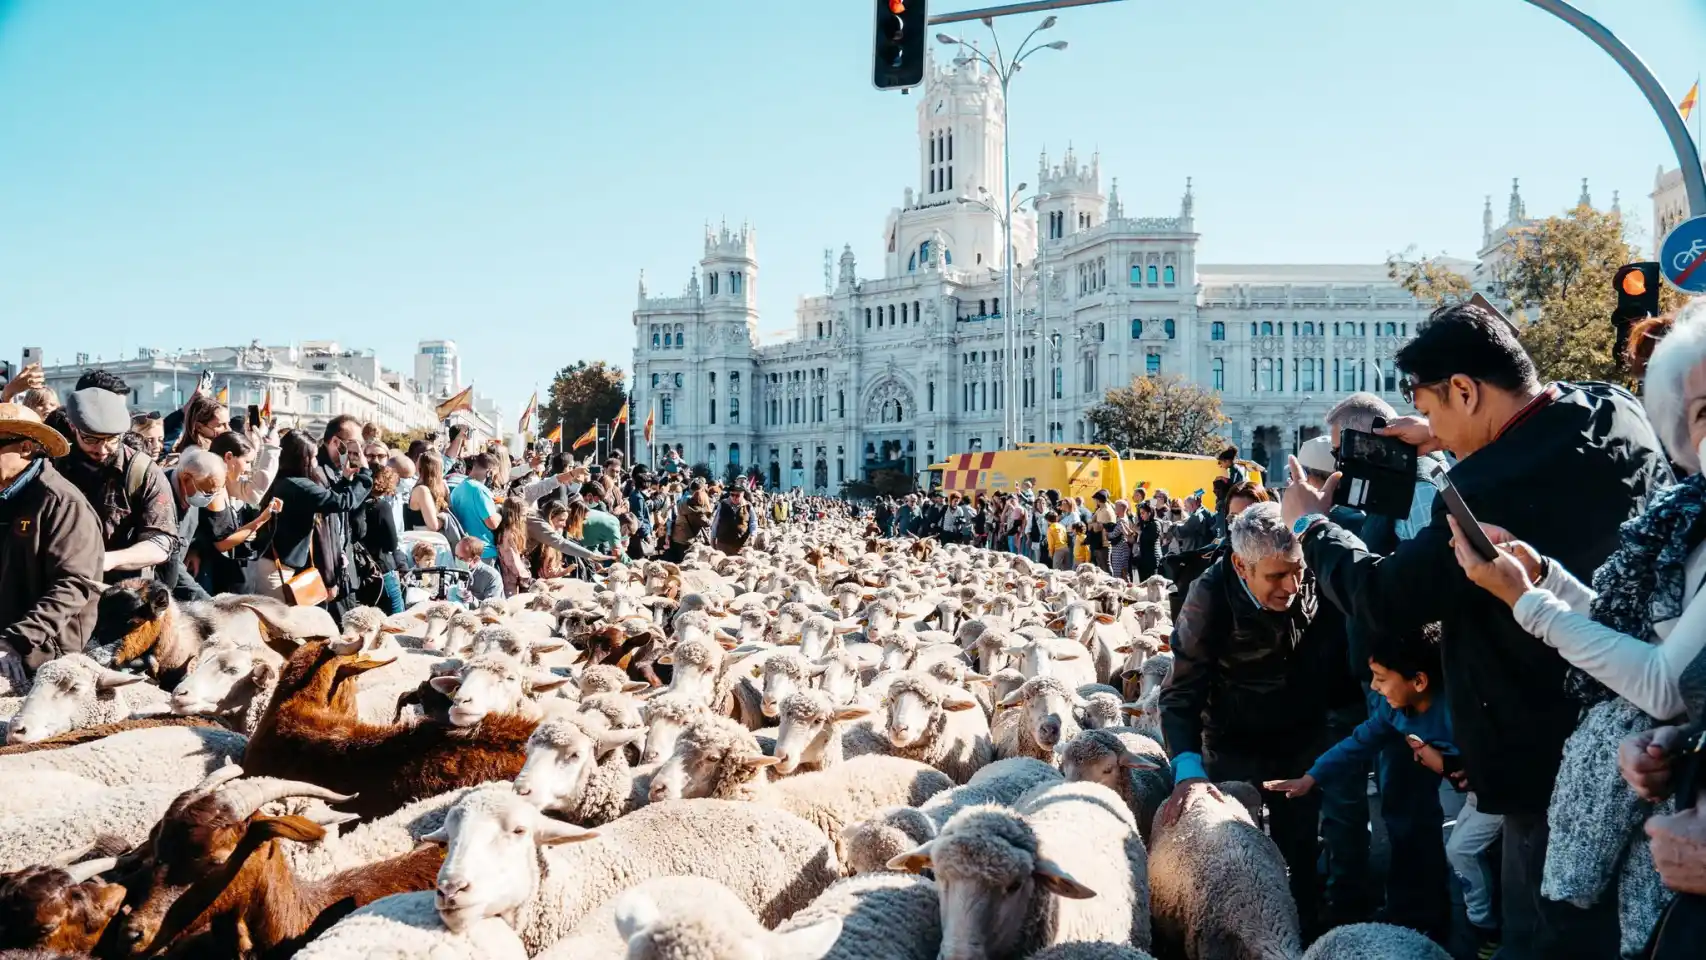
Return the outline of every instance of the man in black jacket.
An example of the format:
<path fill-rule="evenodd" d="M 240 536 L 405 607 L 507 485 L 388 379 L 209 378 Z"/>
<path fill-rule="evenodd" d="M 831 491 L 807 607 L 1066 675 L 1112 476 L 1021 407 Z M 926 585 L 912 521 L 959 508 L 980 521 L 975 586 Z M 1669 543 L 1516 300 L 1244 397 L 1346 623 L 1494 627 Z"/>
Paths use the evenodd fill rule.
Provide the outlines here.
<path fill-rule="evenodd" d="M 1343 665 L 1343 625 L 1335 611 L 1319 609 L 1313 576 L 1306 570 L 1300 546 L 1282 519 L 1278 503 L 1257 503 L 1231 518 L 1231 549 L 1193 582 L 1170 640 L 1175 657 L 1173 671 L 1159 695 L 1162 724 L 1177 783 L 1191 790 L 1208 789 L 1208 781 L 1245 780 L 1257 786 L 1285 769 L 1308 769 L 1325 746 L 1325 719 L 1334 684 L 1349 685 Z M 1288 863 L 1292 892 L 1306 931 L 1318 920 L 1319 891 L 1316 874 L 1319 792 L 1295 798 L 1264 791 L 1271 834 Z M 1158 823 L 1170 823 L 1182 803 L 1169 802 L 1158 815 Z"/>
<path fill-rule="evenodd" d="M 1284 496 L 1285 513 L 1328 600 L 1353 620 L 1376 628 L 1401 629 L 1441 621 L 1443 670 L 1455 737 L 1481 811 L 1504 815 L 1502 889 L 1504 956 L 1522 958 L 1604 957 L 1617 955 L 1616 903 L 1610 898 L 1586 910 L 1541 898 L 1540 886 L 1547 839 L 1546 813 L 1564 742 L 1575 726 L 1580 706 L 1564 693 L 1565 662 L 1555 650 L 1519 627 L 1499 601 L 1470 584 L 1455 560 L 1443 499 L 1436 500 L 1432 524 L 1384 558 L 1368 553 L 1361 543 L 1326 518 L 1334 482 L 1319 488 L 1300 478 L 1294 462 L 1294 481 Z M 1673 478 L 1640 404 L 1622 389 L 1602 384 L 1540 384 L 1534 366 L 1504 319 L 1474 305 L 1455 305 L 1437 310 L 1394 359 L 1404 375 L 1402 390 L 1424 417 L 1398 421 L 1384 431 L 1429 452 L 1448 449 L 1460 459 L 1449 475 L 1477 518 L 1525 540 L 1587 582 L 1617 546 L 1620 524 L 1641 512 L 1648 496 Z"/>

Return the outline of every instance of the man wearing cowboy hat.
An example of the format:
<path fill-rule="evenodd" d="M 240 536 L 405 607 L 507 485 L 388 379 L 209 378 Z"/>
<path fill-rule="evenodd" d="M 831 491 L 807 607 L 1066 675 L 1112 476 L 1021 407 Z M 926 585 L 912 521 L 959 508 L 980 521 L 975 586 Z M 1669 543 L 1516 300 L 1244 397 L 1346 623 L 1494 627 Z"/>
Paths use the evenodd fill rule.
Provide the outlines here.
<path fill-rule="evenodd" d="M 84 497 L 56 469 L 50 460 L 67 454 L 70 444 L 29 409 L 16 403 L 0 403 L 0 687 L 9 682 L 13 693 L 21 692 L 28 678 L 40 665 L 66 653 L 82 651 L 93 627 L 101 581 L 104 548 L 98 519 Z"/>

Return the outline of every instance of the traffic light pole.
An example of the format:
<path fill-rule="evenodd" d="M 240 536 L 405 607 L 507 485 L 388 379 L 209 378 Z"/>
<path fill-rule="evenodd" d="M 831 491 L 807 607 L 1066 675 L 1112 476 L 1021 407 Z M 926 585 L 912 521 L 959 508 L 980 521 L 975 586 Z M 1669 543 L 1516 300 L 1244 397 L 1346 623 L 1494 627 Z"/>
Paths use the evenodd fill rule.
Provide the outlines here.
<path fill-rule="evenodd" d="M 1117 0 L 1033 0 L 1033 2 L 1024 2 L 933 16 L 927 20 L 931 26 L 1002 16 L 1053 10 L 1112 2 Z"/>
<path fill-rule="evenodd" d="M 1706 176 L 1703 172 L 1699 153 L 1674 102 L 1641 59 L 1602 24 L 1576 9 L 1564 0 L 1526 0 L 1531 4 L 1558 17 L 1592 40 L 1615 60 L 1637 85 L 1658 116 L 1678 158 L 1692 216 L 1706 215 Z"/>

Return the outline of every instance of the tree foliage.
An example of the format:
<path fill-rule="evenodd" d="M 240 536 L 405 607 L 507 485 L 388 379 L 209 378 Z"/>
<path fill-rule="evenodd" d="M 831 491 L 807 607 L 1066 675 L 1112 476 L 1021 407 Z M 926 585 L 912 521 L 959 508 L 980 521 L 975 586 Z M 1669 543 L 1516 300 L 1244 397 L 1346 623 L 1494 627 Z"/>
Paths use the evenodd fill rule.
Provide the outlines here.
<path fill-rule="evenodd" d="M 596 421 L 608 421 L 617 414 L 626 398 L 625 374 L 602 361 L 578 361 L 559 371 L 554 378 L 549 394 L 549 400 L 540 411 L 541 433 L 547 433 L 558 424 L 562 424 L 562 446 L 565 450 Z M 645 417 L 640 417 L 638 423 L 643 425 Z"/>
<path fill-rule="evenodd" d="M 1389 277 L 1419 300 L 1437 306 L 1461 302 L 1468 299 L 1472 292 L 1470 280 L 1442 263 L 1443 257 L 1416 256 L 1416 247 L 1412 245 L 1400 253 L 1390 255 L 1386 262 Z"/>
<path fill-rule="evenodd" d="M 1139 449 L 1203 455 L 1216 455 L 1226 442 L 1218 430 L 1229 421 L 1223 414 L 1217 394 L 1177 376 L 1170 375 L 1158 377 L 1138 377 L 1128 386 L 1109 390 L 1101 401 L 1087 411 L 1086 417 L 1100 441 L 1120 449 Z"/>

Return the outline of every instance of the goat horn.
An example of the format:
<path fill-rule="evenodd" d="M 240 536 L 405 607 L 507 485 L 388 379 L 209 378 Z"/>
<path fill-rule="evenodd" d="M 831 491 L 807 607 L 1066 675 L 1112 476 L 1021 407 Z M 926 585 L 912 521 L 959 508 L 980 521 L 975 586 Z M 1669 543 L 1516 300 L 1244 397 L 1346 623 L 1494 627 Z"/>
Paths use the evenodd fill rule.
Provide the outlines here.
<path fill-rule="evenodd" d="M 310 797 L 336 804 L 353 799 L 355 795 L 345 795 L 308 782 L 271 778 L 260 778 L 230 785 L 220 792 L 229 812 L 236 818 L 245 819 L 255 813 L 262 805 L 277 800 L 294 797 Z"/>
<path fill-rule="evenodd" d="M 228 762 L 223 766 L 209 774 L 195 787 L 189 793 L 192 797 L 204 796 L 218 789 L 225 784 L 244 775 L 240 765 Z"/>
<path fill-rule="evenodd" d="M 107 857 L 87 861 L 63 868 L 74 884 L 80 884 L 116 867 L 118 862 L 116 857 Z"/>

